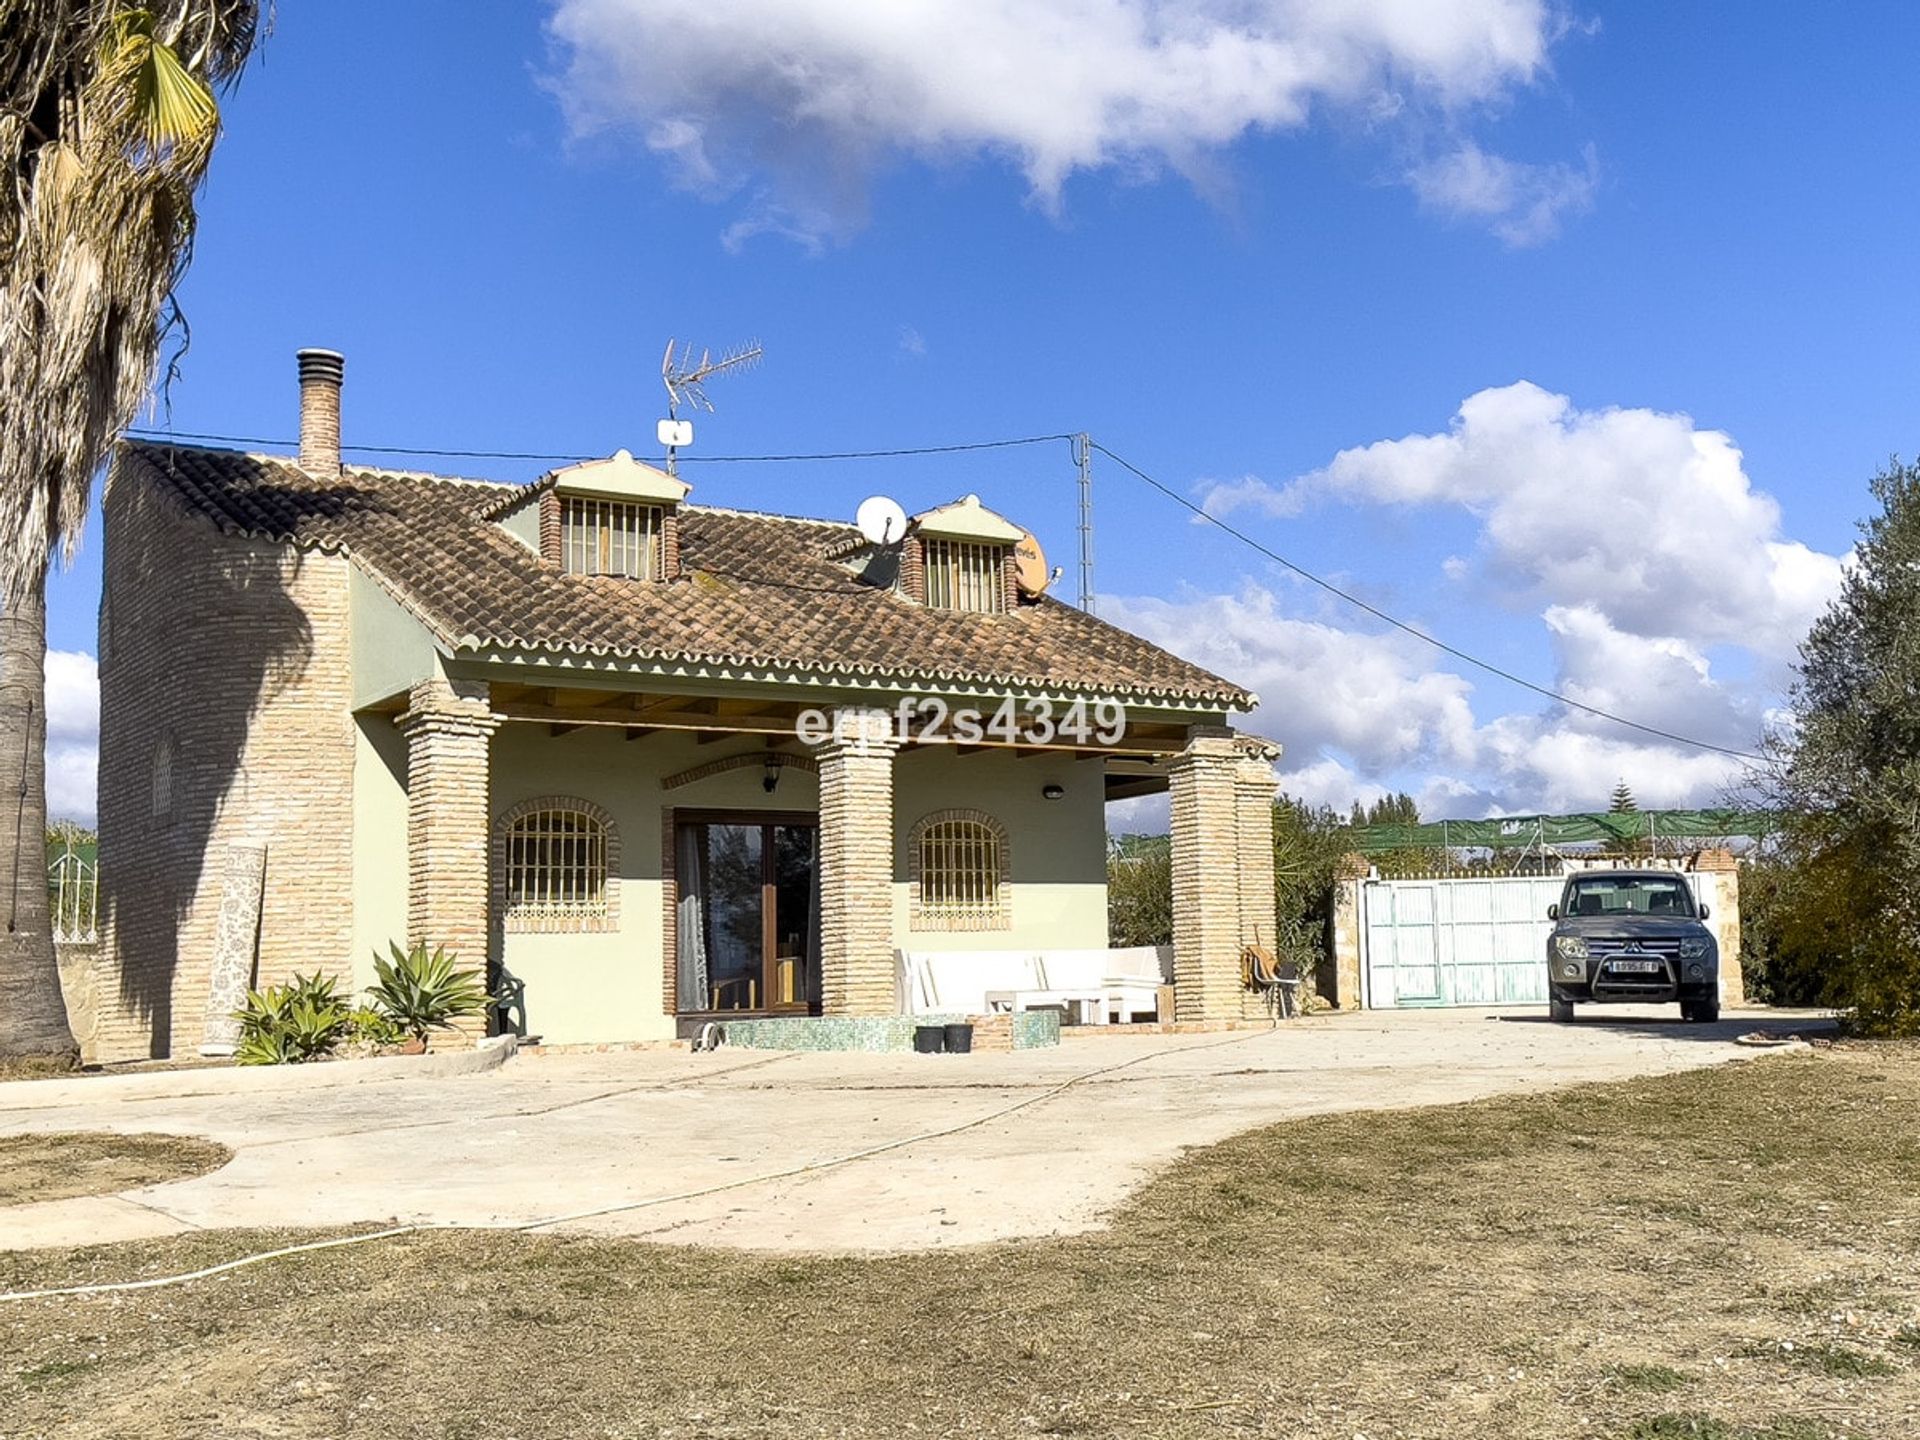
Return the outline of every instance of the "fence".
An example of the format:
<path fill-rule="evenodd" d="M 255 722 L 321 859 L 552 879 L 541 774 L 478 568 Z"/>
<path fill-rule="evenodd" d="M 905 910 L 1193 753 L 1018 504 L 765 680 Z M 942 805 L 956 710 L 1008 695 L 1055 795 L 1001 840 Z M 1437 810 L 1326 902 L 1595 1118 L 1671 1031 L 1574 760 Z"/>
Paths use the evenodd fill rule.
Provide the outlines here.
<path fill-rule="evenodd" d="M 48 887 L 54 941 L 60 945 L 94 943 L 98 938 L 98 908 L 99 872 L 97 860 L 75 846 L 66 846 L 50 853 L 48 871 Z"/>

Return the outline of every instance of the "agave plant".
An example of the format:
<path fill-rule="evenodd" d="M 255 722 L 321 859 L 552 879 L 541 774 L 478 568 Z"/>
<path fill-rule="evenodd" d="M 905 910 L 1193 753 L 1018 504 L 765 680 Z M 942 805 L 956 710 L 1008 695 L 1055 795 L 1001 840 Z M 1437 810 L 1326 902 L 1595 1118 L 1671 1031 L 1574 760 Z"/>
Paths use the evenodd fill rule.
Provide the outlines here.
<path fill-rule="evenodd" d="M 277 1064 L 300 1063 L 325 1056 L 349 1033 L 350 1014 L 337 996 L 337 982 L 316 972 L 313 976 L 294 975 L 289 984 L 250 991 L 244 1008 L 236 1013 L 242 1036 L 234 1056 L 239 1064 Z"/>
<path fill-rule="evenodd" d="M 456 968 L 456 957 L 438 946 L 429 951 L 424 941 L 405 951 L 396 943 L 390 943 L 390 960 L 375 956 L 376 984 L 368 988 L 370 1002 L 410 1035 L 425 1043 L 431 1029 L 452 1028 L 455 1021 L 482 1012 L 487 997 L 479 970 Z"/>

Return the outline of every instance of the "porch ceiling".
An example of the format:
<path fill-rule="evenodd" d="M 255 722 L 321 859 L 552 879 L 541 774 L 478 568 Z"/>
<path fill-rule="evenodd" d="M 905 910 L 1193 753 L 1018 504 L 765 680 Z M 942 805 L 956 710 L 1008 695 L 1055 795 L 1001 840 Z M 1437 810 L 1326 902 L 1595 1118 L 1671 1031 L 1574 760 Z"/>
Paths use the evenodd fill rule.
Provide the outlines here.
<path fill-rule="evenodd" d="M 492 709 L 504 723 L 545 724 L 557 733 L 585 727 L 618 727 L 632 740 L 667 731 L 696 733 L 705 743 L 749 734 L 766 737 L 769 744 L 797 738 L 796 727 L 803 712 L 823 708 L 823 702 L 791 699 L 575 688 L 496 681 L 491 686 Z M 1026 755 L 1069 753 L 1083 758 L 1133 762 L 1126 768 L 1135 771 L 1179 752 L 1188 741 L 1186 724 L 1159 720 L 1128 724 L 1120 740 L 1111 745 L 1062 739 L 1042 743 L 1023 739 L 1011 742 L 989 734 L 962 742 L 948 730 L 938 733 L 917 730 L 904 744 L 903 751 L 946 746 L 960 756 L 1007 750 Z M 1126 792 L 1146 793 L 1165 784 L 1163 775 L 1156 786 Z M 1150 772 L 1127 777 L 1130 781 L 1152 779 Z"/>

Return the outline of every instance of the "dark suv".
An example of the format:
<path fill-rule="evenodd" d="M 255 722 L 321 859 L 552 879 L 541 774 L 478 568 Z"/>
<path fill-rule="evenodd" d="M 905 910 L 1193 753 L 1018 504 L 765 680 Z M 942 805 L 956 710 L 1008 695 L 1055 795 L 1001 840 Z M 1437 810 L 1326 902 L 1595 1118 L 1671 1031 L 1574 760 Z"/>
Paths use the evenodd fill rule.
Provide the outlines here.
<path fill-rule="evenodd" d="M 1717 944 L 1704 922 L 1709 908 L 1697 904 L 1683 876 L 1671 872 L 1615 870 L 1580 873 L 1568 878 L 1561 901 L 1547 911 L 1555 926 L 1547 944 L 1550 1016 L 1555 1021 L 1572 1021 L 1575 1003 L 1679 1003 L 1685 1021 L 1717 1021 L 1720 1007 Z"/>

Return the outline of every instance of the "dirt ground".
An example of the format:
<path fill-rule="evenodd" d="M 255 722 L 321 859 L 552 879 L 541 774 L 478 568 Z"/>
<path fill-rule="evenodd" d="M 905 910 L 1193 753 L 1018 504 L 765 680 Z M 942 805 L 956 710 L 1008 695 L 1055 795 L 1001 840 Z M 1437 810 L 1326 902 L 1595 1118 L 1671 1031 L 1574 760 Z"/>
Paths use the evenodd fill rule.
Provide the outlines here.
<path fill-rule="evenodd" d="M 52 1133 L 0 1137 L 0 1207 L 86 1196 L 111 1194 L 207 1173 L 228 1162 L 232 1153 L 224 1146 L 193 1138 L 155 1134 Z M 6 1235 L 5 1219 L 0 1217 L 0 1244 Z"/>
<path fill-rule="evenodd" d="M 1845 1045 L 1739 1065 L 1428 1109 L 1318 1116 L 1260 1129 L 1188 1154 L 1133 1195 L 1103 1229 L 1065 1237 L 883 1257 L 767 1255 L 600 1238 L 441 1232 L 302 1256 L 160 1291 L 0 1304 L 0 1434 L 39 1437 L 415 1437 L 762 1436 L 1288 1436 L 1313 1440 L 1595 1437 L 1599 1440 L 1902 1440 L 1920 1433 L 1920 1049 Z M 299 1236 L 253 1231 L 0 1256 L 0 1289 L 178 1272 Z"/>

